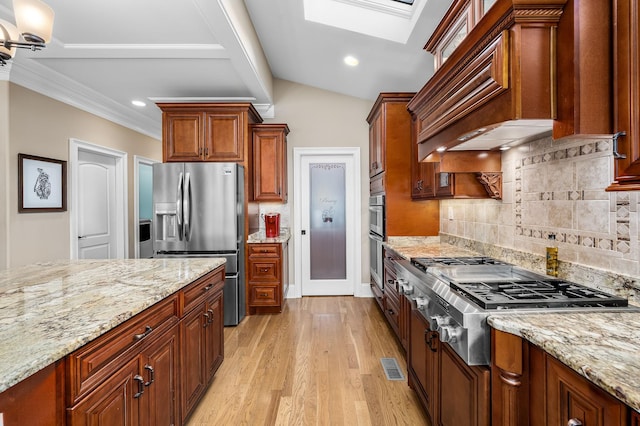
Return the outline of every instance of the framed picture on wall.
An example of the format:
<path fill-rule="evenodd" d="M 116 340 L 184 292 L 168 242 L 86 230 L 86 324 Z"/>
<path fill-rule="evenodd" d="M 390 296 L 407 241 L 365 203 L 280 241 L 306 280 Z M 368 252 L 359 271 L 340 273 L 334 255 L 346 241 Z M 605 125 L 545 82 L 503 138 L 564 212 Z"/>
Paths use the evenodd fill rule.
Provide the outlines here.
<path fill-rule="evenodd" d="M 59 212 L 66 211 L 66 161 L 47 158 L 24 154 L 18 154 L 18 212 L 23 213 L 46 212 Z"/>

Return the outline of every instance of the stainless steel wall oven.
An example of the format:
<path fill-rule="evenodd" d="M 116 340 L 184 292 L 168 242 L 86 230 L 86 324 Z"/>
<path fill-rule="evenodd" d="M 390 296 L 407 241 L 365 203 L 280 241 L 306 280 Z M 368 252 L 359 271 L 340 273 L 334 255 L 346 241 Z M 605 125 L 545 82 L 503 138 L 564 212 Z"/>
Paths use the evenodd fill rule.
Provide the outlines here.
<path fill-rule="evenodd" d="M 370 253 L 370 272 L 372 282 L 376 284 L 382 293 L 384 287 L 383 272 L 383 260 L 382 245 L 385 238 L 385 202 L 384 195 L 369 197 L 369 206 L 370 224 L 369 231 Z"/>

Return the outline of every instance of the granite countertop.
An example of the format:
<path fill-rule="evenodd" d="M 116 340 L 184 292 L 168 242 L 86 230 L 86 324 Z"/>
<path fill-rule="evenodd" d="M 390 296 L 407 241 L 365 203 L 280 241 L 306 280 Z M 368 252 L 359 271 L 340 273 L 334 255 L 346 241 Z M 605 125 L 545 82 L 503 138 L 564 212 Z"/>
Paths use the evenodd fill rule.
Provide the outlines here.
<path fill-rule="evenodd" d="M 526 314 L 510 313 L 506 315 L 496 315 L 488 317 L 488 322 L 493 328 L 519 336 L 538 346 L 593 383 L 640 413 L 640 312 L 620 312 L 598 313 L 590 313 Z"/>
<path fill-rule="evenodd" d="M 414 257 L 451 257 L 478 256 L 479 254 L 475 252 L 458 247 L 453 245 L 441 243 L 439 237 L 389 237 L 383 246 L 391 249 L 401 256 L 408 260 Z"/>
<path fill-rule="evenodd" d="M 81 260 L 72 261 L 44 262 L 0 271 L 0 372 L 0 392 L 64 357 L 85 344 L 168 296 L 226 262 L 223 257 L 202 259 Z"/>
<path fill-rule="evenodd" d="M 265 231 L 263 230 L 250 234 L 248 237 L 247 243 L 282 243 L 287 242 L 290 238 L 290 232 L 288 228 L 282 228 L 279 237 L 266 237 Z"/>

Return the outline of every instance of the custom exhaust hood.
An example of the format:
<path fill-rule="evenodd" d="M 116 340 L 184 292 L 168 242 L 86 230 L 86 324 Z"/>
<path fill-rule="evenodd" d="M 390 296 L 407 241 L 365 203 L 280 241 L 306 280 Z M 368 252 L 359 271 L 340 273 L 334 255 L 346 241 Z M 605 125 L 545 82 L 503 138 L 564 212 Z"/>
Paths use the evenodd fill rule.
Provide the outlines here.
<path fill-rule="evenodd" d="M 495 0 L 487 11 L 479 11 L 486 2 L 475 0 L 460 0 L 455 1 L 424 48 L 434 55 L 437 69 L 433 76 L 407 105 L 416 122 L 419 161 L 437 150 L 489 150 L 514 145 L 541 136 L 550 135 L 556 112 L 556 28 L 567 0 Z"/>

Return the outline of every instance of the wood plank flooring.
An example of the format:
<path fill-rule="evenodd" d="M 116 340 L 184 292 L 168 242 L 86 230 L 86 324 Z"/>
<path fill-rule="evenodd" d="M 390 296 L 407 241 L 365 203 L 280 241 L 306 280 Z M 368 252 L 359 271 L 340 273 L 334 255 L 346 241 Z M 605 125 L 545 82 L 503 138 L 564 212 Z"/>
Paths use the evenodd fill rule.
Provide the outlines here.
<path fill-rule="evenodd" d="M 406 379 L 407 373 L 404 354 L 373 299 L 348 297 L 307 297 L 300 299 L 288 299 L 282 314 L 249 316 L 244 319 L 238 327 L 225 327 L 225 359 L 207 392 L 188 421 L 187 426 L 219 425 L 430 425 L 414 392 L 408 387 Z M 384 357 L 396 358 L 405 376 L 405 381 L 389 381 L 379 361 Z"/>

